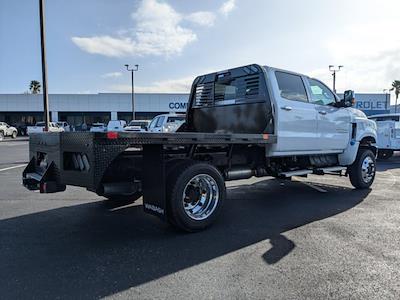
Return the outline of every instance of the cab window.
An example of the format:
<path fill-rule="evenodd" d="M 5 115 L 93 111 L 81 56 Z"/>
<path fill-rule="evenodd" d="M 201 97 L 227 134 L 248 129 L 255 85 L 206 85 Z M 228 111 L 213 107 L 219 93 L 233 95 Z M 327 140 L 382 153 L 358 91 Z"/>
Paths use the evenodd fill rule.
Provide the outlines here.
<path fill-rule="evenodd" d="M 308 102 L 308 99 L 305 87 L 302 79 L 300 76 L 293 74 L 277 71 L 275 73 L 279 88 L 281 97 L 286 99 L 304 102 Z"/>
<path fill-rule="evenodd" d="M 331 105 L 335 103 L 336 103 L 336 99 L 334 95 L 325 85 L 318 81 L 313 79 L 308 79 L 309 85 L 310 86 L 311 98 L 310 102 L 315 104 L 322 105 Z"/>

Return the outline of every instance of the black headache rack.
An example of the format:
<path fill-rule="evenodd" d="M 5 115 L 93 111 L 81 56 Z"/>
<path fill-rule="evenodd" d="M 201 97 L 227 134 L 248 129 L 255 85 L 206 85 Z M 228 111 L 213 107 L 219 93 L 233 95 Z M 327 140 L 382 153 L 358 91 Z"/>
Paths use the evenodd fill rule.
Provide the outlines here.
<path fill-rule="evenodd" d="M 108 167 L 116 157 L 127 149 L 133 147 L 142 147 L 143 162 L 146 167 L 146 174 L 152 175 L 149 179 L 143 178 L 143 187 L 155 184 L 147 181 L 153 178 L 160 170 L 160 165 L 164 165 L 164 147 L 169 146 L 211 145 L 264 145 L 276 142 L 276 136 L 268 134 L 234 134 L 200 133 L 185 132 L 169 133 L 114 132 L 102 133 L 78 132 L 65 132 L 61 133 L 46 133 L 30 134 L 30 161 L 23 173 L 22 180 L 25 187 L 32 190 L 38 190 L 42 193 L 50 193 L 64 191 L 67 185 L 84 187 L 93 192 L 97 192 L 104 174 Z"/>

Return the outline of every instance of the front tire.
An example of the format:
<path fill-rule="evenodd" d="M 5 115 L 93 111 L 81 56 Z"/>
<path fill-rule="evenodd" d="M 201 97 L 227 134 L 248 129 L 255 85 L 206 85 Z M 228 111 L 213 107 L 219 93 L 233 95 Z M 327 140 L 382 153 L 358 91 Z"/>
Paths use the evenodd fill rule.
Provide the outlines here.
<path fill-rule="evenodd" d="M 189 163 L 180 165 L 171 172 L 168 184 L 167 198 L 168 204 L 168 217 L 171 224 L 179 229 L 189 232 L 194 232 L 202 230 L 212 225 L 216 220 L 222 208 L 226 195 L 224 179 L 218 169 L 211 165 L 206 163 L 201 163 L 191 162 Z"/>
<path fill-rule="evenodd" d="M 1 142 L 4 138 L 4 133 L 0 131 L 0 140 Z"/>
<path fill-rule="evenodd" d="M 12 136 L 11 134 L 12 139 L 16 139 L 17 137 L 17 131 L 13 131 Z"/>
<path fill-rule="evenodd" d="M 361 148 L 358 153 L 355 162 L 348 168 L 348 172 L 350 179 L 352 185 L 357 189 L 368 189 L 372 184 L 374 180 L 376 172 L 376 161 L 374 153 L 369 149 L 365 149 Z"/>

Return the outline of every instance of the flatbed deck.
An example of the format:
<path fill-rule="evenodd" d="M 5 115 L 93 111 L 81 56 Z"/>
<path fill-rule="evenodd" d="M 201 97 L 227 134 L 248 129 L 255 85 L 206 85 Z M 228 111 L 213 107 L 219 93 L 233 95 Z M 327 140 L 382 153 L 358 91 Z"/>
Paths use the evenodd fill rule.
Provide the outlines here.
<path fill-rule="evenodd" d="M 205 145 L 216 144 L 270 144 L 276 142 L 276 136 L 269 134 L 230 134 L 187 132 L 165 133 L 135 132 L 108 132 L 106 133 L 93 133 L 94 140 L 106 140 L 108 141 L 114 139 L 120 142 L 127 142 L 130 144 L 159 144 L 172 145 L 187 144 L 185 145 L 194 144 L 201 144 Z M 71 133 L 63 133 L 67 135 Z"/>

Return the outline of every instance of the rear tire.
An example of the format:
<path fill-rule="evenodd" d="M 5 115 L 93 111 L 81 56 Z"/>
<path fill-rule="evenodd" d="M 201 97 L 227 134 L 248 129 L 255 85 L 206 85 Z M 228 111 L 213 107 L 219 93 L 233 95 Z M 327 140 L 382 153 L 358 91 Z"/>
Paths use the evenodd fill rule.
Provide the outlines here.
<path fill-rule="evenodd" d="M 368 189 L 372 184 L 374 180 L 376 171 L 376 161 L 374 153 L 369 149 L 360 148 L 355 161 L 348 169 L 348 173 L 350 178 L 351 184 L 357 189 Z"/>
<path fill-rule="evenodd" d="M 2 132 L 0 132 L 0 140 L 1 142 L 4 138 L 4 133 Z"/>
<path fill-rule="evenodd" d="M 378 158 L 381 159 L 388 159 L 392 157 L 394 153 L 394 151 L 392 150 L 378 150 Z"/>
<path fill-rule="evenodd" d="M 17 131 L 15 131 L 13 132 L 11 137 L 13 138 L 11 139 L 16 139 L 17 137 Z"/>
<path fill-rule="evenodd" d="M 194 232 L 202 230 L 212 225 L 216 220 L 222 208 L 226 195 L 224 179 L 220 172 L 213 166 L 207 163 L 189 162 L 180 165 L 171 172 L 169 177 L 167 194 L 168 212 L 168 219 L 171 224 L 181 230 L 189 232 Z"/>

